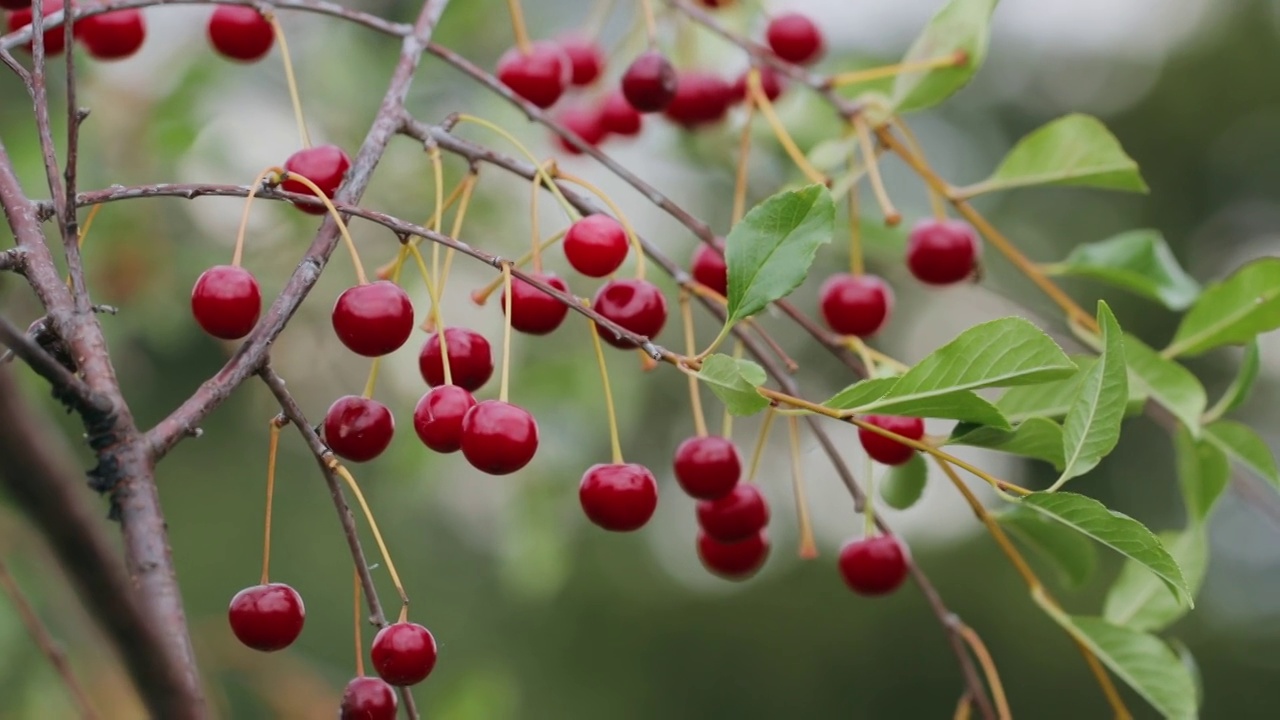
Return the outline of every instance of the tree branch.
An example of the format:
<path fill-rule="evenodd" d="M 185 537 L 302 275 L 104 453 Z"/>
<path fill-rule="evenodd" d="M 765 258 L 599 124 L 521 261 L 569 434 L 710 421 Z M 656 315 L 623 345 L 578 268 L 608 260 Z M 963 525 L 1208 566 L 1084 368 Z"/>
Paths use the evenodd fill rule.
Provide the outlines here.
<path fill-rule="evenodd" d="M 17 356 L 53 385 L 55 397 L 79 413 L 105 414 L 110 411 L 111 405 L 105 398 L 95 393 L 78 377 L 66 368 L 35 341 L 0 315 L 0 343 L 8 347 Z"/>

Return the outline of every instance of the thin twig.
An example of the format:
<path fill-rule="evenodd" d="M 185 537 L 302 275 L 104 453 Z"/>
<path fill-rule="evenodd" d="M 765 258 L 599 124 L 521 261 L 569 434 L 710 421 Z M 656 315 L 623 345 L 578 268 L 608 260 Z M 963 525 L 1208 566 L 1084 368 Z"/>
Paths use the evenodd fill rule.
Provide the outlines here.
<path fill-rule="evenodd" d="M 0 315 L 0 343 L 9 348 L 17 357 L 25 362 L 36 372 L 50 382 L 58 392 L 58 397 L 78 411 L 105 413 L 110 411 L 111 405 L 109 401 L 95 393 L 78 377 L 66 368 L 32 339 L 5 318 Z"/>

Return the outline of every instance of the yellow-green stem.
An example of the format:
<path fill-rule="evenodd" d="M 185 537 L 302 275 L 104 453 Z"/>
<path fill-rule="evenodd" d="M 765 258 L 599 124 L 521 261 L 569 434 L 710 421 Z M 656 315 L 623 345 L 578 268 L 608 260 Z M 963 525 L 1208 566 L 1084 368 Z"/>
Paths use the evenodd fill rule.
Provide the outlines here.
<path fill-rule="evenodd" d="M 500 390 L 500 399 L 503 403 L 508 401 L 509 385 L 509 376 L 511 347 L 512 315 L 511 266 L 509 262 L 503 262 L 502 267 L 504 294 L 504 320 L 503 343 L 503 357 Z"/>
<path fill-rule="evenodd" d="M 736 171 L 732 218 L 731 225 L 736 225 L 744 216 L 748 188 L 749 172 L 749 161 L 752 137 L 751 132 L 756 110 L 757 109 L 752 97 L 749 92 L 746 102 L 746 114 L 739 139 L 738 157 Z M 750 71 L 753 77 L 758 75 L 759 71 L 754 68 Z"/>
<path fill-rule="evenodd" d="M 356 662 L 356 677 L 364 677 L 365 672 L 363 654 L 361 596 L 361 584 L 358 570 L 353 569 L 354 587 L 354 638 Z"/>
<path fill-rule="evenodd" d="M 280 431 L 281 426 L 277 418 L 273 418 L 269 424 L 269 441 L 264 538 L 263 560 L 261 578 L 261 584 L 266 585 L 269 581 L 269 568 L 271 544 L 272 515 L 276 465 Z"/>
<path fill-rule="evenodd" d="M 507 2 L 517 46 L 521 54 L 527 55 L 531 51 L 532 45 L 527 30 L 523 15 L 521 4 L 521 0 L 508 0 Z"/>
<path fill-rule="evenodd" d="M 867 172 L 874 195 L 881 209 L 885 224 L 891 227 L 900 223 L 902 217 L 891 202 L 879 171 L 878 162 L 870 131 L 865 119 L 860 115 L 853 118 L 853 124 L 866 160 Z"/>
<path fill-rule="evenodd" d="M 963 51 L 958 51 L 947 55 L 928 59 L 913 61 L 878 67 L 841 73 L 831 76 L 828 82 L 832 87 L 840 87 L 894 76 L 911 72 L 917 72 L 940 68 L 957 67 L 967 62 L 967 54 Z"/>
<path fill-rule="evenodd" d="M 696 435 L 704 438 L 708 433 L 701 401 L 699 383 L 696 375 L 689 373 L 688 377 L 690 397 Z M 681 290 L 679 297 L 679 301 L 682 320 L 684 327 L 684 334 L 686 353 L 691 355 L 696 351 L 694 327 L 689 294 L 686 290 Z"/>
<path fill-rule="evenodd" d="M 613 398 L 607 370 L 607 366 L 598 329 L 594 321 L 589 319 L 595 356 L 599 369 L 603 385 L 610 436 L 612 460 L 613 464 L 622 464 L 624 460 L 621 448 L 620 439 Z"/>
<path fill-rule="evenodd" d="M 273 13 L 267 12 L 263 16 L 271 25 L 276 39 L 280 46 L 285 74 L 301 141 L 304 148 L 310 148 L 312 144 L 305 120 L 290 53 L 284 32 L 282 27 Z"/>
<path fill-rule="evenodd" d="M 323 203 L 336 223 L 351 256 L 359 285 L 368 284 L 368 279 L 353 240 L 345 223 L 330 199 L 310 180 L 300 175 L 283 170 L 278 170 L 284 180 L 293 180 L 299 182 L 312 191 L 315 196 Z"/>
<path fill-rule="evenodd" d="M 777 115 L 771 103 L 761 87 L 758 71 L 753 71 L 748 77 L 747 85 L 754 105 L 758 108 L 785 151 L 797 167 L 810 182 L 825 185 L 829 184 L 829 179 L 815 168 L 811 164 L 796 144 Z"/>
<path fill-rule="evenodd" d="M 755 481 L 764 450 L 768 443 L 768 436 L 774 419 L 776 414 L 771 407 L 765 413 L 762 421 L 756 444 L 753 450 L 746 481 L 750 483 Z"/>
<path fill-rule="evenodd" d="M 431 301 L 431 313 L 432 323 L 439 340 L 445 385 L 452 385 L 451 361 L 448 353 L 447 338 L 443 321 L 439 291 L 432 279 L 420 250 L 415 246 L 409 245 L 425 284 Z"/>
<path fill-rule="evenodd" d="M 270 167 L 258 174 L 249 189 L 245 202 L 233 252 L 232 265 L 238 268 L 241 264 L 250 210 L 252 202 L 263 182 L 269 176 L 278 175 L 283 171 L 276 167 Z"/>
<path fill-rule="evenodd" d="M 397 592 L 402 602 L 402 606 L 399 621 L 403 622 L 407 620 L 407 612 L 409 600 L 379 529 L 373 514 L 357 482 L 348 470 L 341 463 L 330 457 L 330 468 L 344 480 L 355 496 L 364 514 L 369 525 Z"/>
<path fill-rule="evenodd" d="M 513 145 L 536 169 L 543 182 L 553 194 L 571 221 L 578 219 L 581 215 L 568 201 L 538 160 L 522 143 L 511 134 L 496 124 L 473 115 L 461 114 L 457 116 L 459 123 L 467 122 L 481 126 L 501 136 Z"/>
<path fill-rule="evenodd" d="M 802 471 L 800 447 L 799 421 L 796 416 L 788 417 L 793 492 L 797 510 L 800 538 L 799 557 L 803 559 L 812 559 L 817 557 L 818 553 L 812 526 Z"/>

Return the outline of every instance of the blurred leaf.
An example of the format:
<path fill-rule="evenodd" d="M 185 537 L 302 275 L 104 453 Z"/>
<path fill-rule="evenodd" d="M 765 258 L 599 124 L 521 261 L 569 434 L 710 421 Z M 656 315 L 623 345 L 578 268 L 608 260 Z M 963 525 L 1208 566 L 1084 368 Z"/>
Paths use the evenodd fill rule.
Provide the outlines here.
<path fill-rule="evenodd" d="M 769 405 L 770 401 L 755 390 L 767 380 L 765 370 L 754 362 L 743 359 L 737 359 L 721 354 L 714 354 L 704 359 L 698 376 L 726 406 L 729 412 L 734 415 L 749 415 L 757 413 Z"/>
<path fill-rule="evenodd" d="M 963 52 L 967 57 L 966 62 L 961 65 L 904 73 L 897 76 L 892 89 L 892 106 L 898 112 L 903 113 L 930 107 L 939 103 L 967 84 L 982 64 L 987 54 L 990 18 L 999 0 L 950 0 L 933 17 L 908 50 L 902 61 L 908 63 L 930 60 Z"/>
<path fill-rule="evenodd" d="M 1239 408 L 1248 398 L 1256 381 L 1260 368 L 1260 354 L 1259 347 L 1256 337 L 1246 345 L 1241 364 L 1236 376 L 1217 403 L 1207 412 L 1206 421 L 1215 420 L 1232 411 Z"/>
<path fill-rule="evenodd" d="M 1223 345 L 1248 343 L 1261 333 L 1280 328 L 1280 258 L 1271 257 L 1260 259 L 1245 265 L 1224 281 L 1208 287 L 1184 317 L 1171 344 L 1161 353 L 1167 357 L 1192 356 Z"/>
<path fill-rule="evenodd" d="M 848 161 L 856 149 L 858 144 L 857 135 L 850 134 L 845 137 L 828 137 L 812 147 L 805 156 L 815 168 L 827 175 L 837 175 L 848 171 Z"/>
<path fill-rule="evenodd" d="M 947 443 L 980 447 L 1050 462 L 1056 469 L 1061 470 L 1064 464 L 1062 427 L 1056 421 L 1043 417 L 1032 417 L 1019 424 L 1011 432 L 989 427 L 977 427 L 967 424 L 957 425 Z"/>
<path fill-rule="evenodd" d="M 1098 361 L 1085 377 L 1063 424 L 1065 468 L 1052 488 L 1055 489 L 1071 478 L 1078 477 L 1095 467 L 1118 443 L 1121 425 L 1129 395 L 1124 349 L 1124 336 L 1114 316 L 1105 302 L 1099 300 L 1098 323 L 1102 330 L 1103 350 Z"/>
<path fill-rule="evenodd" d="M 1164 589 L 1164 584 L 1143 566 L 1133 561 L 1127 561 L 1106 596 L 1103 615 L 1108 622 L 1138 631 L 1159 632 L 1186 614 L 1189 609 Z M 1194 597 L 1203 583 L 1208 561 L 1208 538 L 1203 525 L 1196 523 L 1182 532 L 1165 532 L 1160 534 L 1161 541 L 1181 568 L 1189 589 Z"/>
<path fill-rule="evenodd" d="M 1229 420 L 1220 420 L 1204 427 L 1204 438 L 1220 449 L 1232 460 L 1242 465 L 1280 489 L 1280 472 L 1270 449 L 1264 440 L 1251 428 L 1241 423 Z"/>
<path fill-rule="evenodd" d="M 1091 576 L 1096 566 L 1097 556 L 1095 547 L 1087 537 L 1030 509 L 1020 506 L 1016 506 L 995 515 L 999 523 L 1023 542 L 1031 546 L 1055 564 L 1065 584 L 1077 588 L 1083 586 Z"/>
<path fill-rule="evenodd" d="M 1077 246 L 1064 261 L 1047 266 L 1045 271 L 1062 276 L 1085 277 L 1105 282 L 1157 301 L 1173 310 L 1183 310 L 1193 303 L 1200 292 L 1199 284 L 1183 270 L 1158 230 L 1141 229 L 1126 232 L 1106 240 Z"/>
<path fill-rule="evenodd" d="M 1194 436 L 1199 436 L 1201 418 L 1207 404 L 1207 396 L 1202 384 L 1190 371 L 1175 361 L 1166 359 L 1133 335 L 1124 335 L 1124 350 L 1129 372 L 1129 381 L 1137 385 L 1154 400 L 1169 411 L 1189 429 Z"/>
<path fill-rule="evenodd" d="M 1197 711 L 1202 707 L 1204 696 L 1203 678 L 1198 664 L 1190 650 L 1184 643 L 1176 638 L 1169 638 L 1168 643 L 1193 679 Z"/>
<path fill-rule="evenodd" d="M 1179 481 L 1187 511 L 1192 523 L 1205 522 L 1228 483 L 1230 471 L 1226 454 L 1206 438 L 1195 440 L 1185 428 L 1179 427 L 1174 435 L 1174 441 Z"/>
<path fill-rule="evenodd" d="M 890 466 L 879 486 L 880 497 L 891 507 L 900 510 L 908 509 L 918 501 L 922 495 L 927 482 L 928 467 L 921 453 L 914 453 L 909 461 L 903 465 Z"/>

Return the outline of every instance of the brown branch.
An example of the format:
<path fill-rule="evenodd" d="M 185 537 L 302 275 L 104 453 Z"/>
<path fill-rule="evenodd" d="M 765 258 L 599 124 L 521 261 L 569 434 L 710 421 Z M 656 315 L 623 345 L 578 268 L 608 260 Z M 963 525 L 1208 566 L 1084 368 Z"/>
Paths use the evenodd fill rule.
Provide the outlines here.
<path fill-rule="evenodd" d="M 25 251 L 21 248 L 15 247 L 0 252 L 0 271 L 11 271 L 20 274 L 25 273 L 26 256 Z"/>
<path fill-rule="evenodd" d="M 7 347 L 53 386 L 57 397 L 77 412 L 104 414 L 111 409 L 109 401 L 93 391 L 78 377 L 66 368 L 35 341 L 0 315 L 0 343 Z"/>

